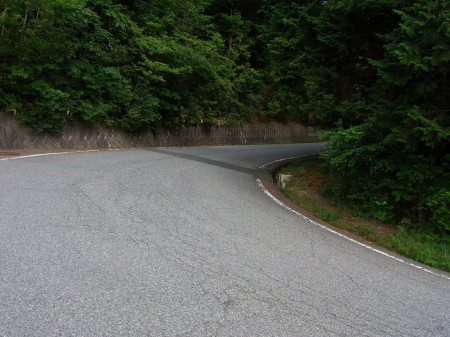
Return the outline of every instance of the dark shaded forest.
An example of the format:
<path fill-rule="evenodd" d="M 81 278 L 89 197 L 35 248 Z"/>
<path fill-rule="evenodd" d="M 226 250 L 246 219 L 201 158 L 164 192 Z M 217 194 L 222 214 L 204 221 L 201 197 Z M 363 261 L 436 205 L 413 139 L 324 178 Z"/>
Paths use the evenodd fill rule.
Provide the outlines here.
<path fill-rule="evenodd" d="M 117 126 L 131 132 L 140 130 L 203 124 L 214 125 L 260 122 L 299 122 L 326 130 L 323 135 L 329 149 L 324 153 L 332 183 L 328 193 L 378 219 L 411 227 L 420 226 L 434 233 L 448 234 L 450 230 L 450 156 L 449 135 L 450 113 L 450 12 L 448 0 L 331 0 L 327 1 L 245 0 L 0 0 L 0 109 L 15 114 L 19 120 L 42 132 L 58 133 L 66 124 L 80 120 Z"/>

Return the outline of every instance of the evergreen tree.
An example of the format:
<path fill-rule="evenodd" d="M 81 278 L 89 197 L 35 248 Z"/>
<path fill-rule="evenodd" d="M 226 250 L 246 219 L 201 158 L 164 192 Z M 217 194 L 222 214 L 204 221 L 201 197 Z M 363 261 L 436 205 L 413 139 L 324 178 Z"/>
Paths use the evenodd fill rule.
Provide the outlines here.
<path fill-rule="evenodd" d="M 373 90 L 378 94 L 371 97 L 376 108 L 367 121 L 357 126 L 329 133 L 329 149 L 325 156 L 337 181 L 335 193 L 345 197 L 380 219 L 402 220 L 406 224 L 411 223 L 428 225 L 438 230 L 449 230 L 450 216 L 448 209 L 450 198 L 449 95 L 450 71 L 450 13 L 446 1 L 419 1 L 396 12 L 402 20 L 395 29 L 384 36 L 386 57 L 371 63 L 377 68 L 380 78 Z"/>

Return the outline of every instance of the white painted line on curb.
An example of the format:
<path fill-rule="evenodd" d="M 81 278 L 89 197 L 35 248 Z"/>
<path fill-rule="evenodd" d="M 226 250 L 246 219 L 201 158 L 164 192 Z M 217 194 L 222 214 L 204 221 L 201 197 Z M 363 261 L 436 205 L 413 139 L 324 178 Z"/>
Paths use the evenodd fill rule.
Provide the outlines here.
<path fill-rule="evenodd" d="M 0 161 L 14 160 L 21 159 L 25 159 L 29 158 L 45 156 L 56 155 L 70 154 L 77 153 L 101 152 L 104 151 L 117 151 L 121 149 L 105 149 L 103 150 L 83 150 L 71 151 L 59 152 L 45 153 L 29 155 L 18 156 L 14 157 L 4 158 L 0 159 Z"/>
<path fill-rule="evenodd" d="M 268 196 L 275 202 L 287 210 L 292 212 L 303 219 L 309 222 L 338 236 L 348 240 L 358 245 L 380 254 L 404 264 L 408 265 L 434 275 L 441 277 L 450 281 L 450 277 L 446 275 L 437 273 L 431 270 L 415 264 L 406 261 L 402 259 L 372 247 L 368 245 L 353 239 L 343 234 L 338 232 L 315 221 L 296 211 L 290 207 L 279 200 L 274 196 L 267 190 L 259 179 L 256 179 L 257 183 L 264 193 Z"/>

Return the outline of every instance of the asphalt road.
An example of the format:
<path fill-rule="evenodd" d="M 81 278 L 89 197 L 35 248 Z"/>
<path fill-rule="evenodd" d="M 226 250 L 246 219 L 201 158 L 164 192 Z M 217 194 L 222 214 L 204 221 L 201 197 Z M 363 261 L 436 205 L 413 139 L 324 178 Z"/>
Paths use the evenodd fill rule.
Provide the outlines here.
<path fill-rule="evenodd" d="M 322 144 L 157 149 L 70 154 L 16 159 L 0 158 L 0 336 L 321 336 L 450 336 L 450 279 L 448 273 L 440 276 L 416 268 L 368 249 L 317 226 L 280 206 L 265 194 L 255 181 L 255 169 L 267 162 L 317 151 Z"/>

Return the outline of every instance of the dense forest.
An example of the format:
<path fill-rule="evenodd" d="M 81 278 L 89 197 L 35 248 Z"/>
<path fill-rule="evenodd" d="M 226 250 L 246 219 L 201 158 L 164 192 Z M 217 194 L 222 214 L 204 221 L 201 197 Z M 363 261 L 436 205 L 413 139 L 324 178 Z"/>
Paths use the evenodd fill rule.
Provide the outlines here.
<path fill-rule="evenodd" d="M 40 131 L 58 133 L 65 124 L 80 120 L 115 125 L 129 131 L 203 124 L 219 125 L 260 121 L 299 122 L 328 130 L 323 134 L 329 148 L 324 155 L 333 183 L 329 192 L 378 219 L 426 228 L 447 235 L 450 230 L 450 157 L 449 134 L 450 112 L 450 12 L 448 0 L 295 0 L 129 0 L 0 0 L 0 109 L 15 114 L 18 119 Z"/>

